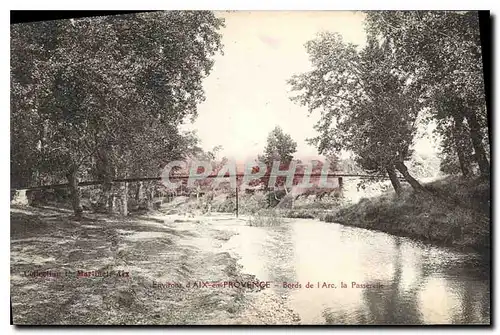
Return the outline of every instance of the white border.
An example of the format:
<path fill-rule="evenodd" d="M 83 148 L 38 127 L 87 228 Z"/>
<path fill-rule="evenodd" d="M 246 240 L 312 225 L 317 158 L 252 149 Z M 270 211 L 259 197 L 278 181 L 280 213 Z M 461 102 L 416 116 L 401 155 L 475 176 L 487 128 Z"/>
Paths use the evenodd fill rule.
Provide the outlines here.
<path fill-rule="evenodd" d="M 203 0 L 155 1 L 149 0 L 133 1 L 127 0 L 117 1 L 87 0 L 83 2 L 61 1 L 48 0 L 44 1 L 29 0 L 31 1 L 18 1 L 7 5 L 2 1 L 0 15 L 1 29 L 0 33 L 1 45 L 1 94 L 2 110 L 0 124 L 1 147 L 2 159 L 0 165 L 0 190 L 2 190 L 0 201 L 2 219 L 0 223 L 2 228 L 1 259 L 3 273 L 0 277 L 2 291 L 0 304 L 1 326 L 10 333 L 18 330 L 8 325 L 10 313 L 8 301 L 10 296 L 10 279 L 7 274 L 10 274 L 10 224 L 8 194 L 9 186 L 9 162 L 7 158 L 10 153 L 9 113 L 10 89 L 9 74 L 10 70 L 9 51 L 9 10 L 15 9 L 22 10 L 32 9 L 47 10 L 136 10 L 159 9 L 200 9 L 221 10 L 225 9 L 240 10 L 387 10 L 391 9 L 410 10 L 420 9 L 449 10 L 491 10 L 494 16 L 498 11 L 499 2 L 479 0 L 469 1 L 444 0 L 440 1 L 432 0 L 422 0 L 417 2 L 380 0 L 374 1 L 351 0 L 342 2 L 330 0 L 312 0 L 304 1 L 290 0 L 286 1 L 256 0 L 251 1 L 225 0 Z M 450 328 L 454 333 L 470 333 L 472 329 L 462 329 Z M 71 332 L 86 333 L 92 331 L 92 327 L 84 330 L 72 328 Z M 422 329 L 395 329 L 391 331 L 404 332 L 422 331 Z M 222 329 L 202 329 L 203 332 L 218 332 Z M 496 116 L 492 131 L 495 130 L 500 118 Z M 498 85 L 494 85 L 495 89 L 492 96 L 498 96 Z M 494 33 L 494 45 L 498 45 L 498 35 Z M 41 333 L 48 333 L 50 329 L 36 329 Z M 345 331 L 340 329 L 322 328 L 328 331 Z M 497 156 L 498 146 L 495 142 L 494 158 Z M 443 331 L 445 329 L 426 329 L 431 332 Z M 122 332 L 122 329 L 109 329 L 114 333 Z M 495 288 L 494 293 L 498 288 L 496 279 L 492 284 Z M 500 228 L 495 227 L 495 237 L 498 244 L 497 232 Z M 169 332 L 176 332 L 181 329 L 168 329 Z M 491 320 L 498 320 L 496 312 Z M 59 332 L 65 332 L 70 329 L 59 329 Z M 242 331 L 254 331 L 250 327 Z M 133 328 L 133 332 L 144 331 Z M 493 266 L 497 269 L 498 259 Z M 259 330 L 267 332 L 275 329 Z M 157 331 L 165 331 L 161 329 L 153 329 Z M 373 329 L 363 329 L 371 332 Z M 300 328 L 289 329 L 294 331 Z M 378 332 L 383 329 L 374 329 Z M 24 332 L 35 330 L 31 329 Z"/>
<path fill-rule="evenodd" d="M 469 1 L 443 0 L 439 1 L 425 0 L 416 2 L 404 1 L 373 1 L 351 0 L 342 2 L 329 0 L 290 0 L 286 1 L 266 0 L 243 1 L 239 0 L 185 0 L 181 1 L 163 0 L 164 1 L 154 0 L 135 1 L 125 0 L 118 2 L 111 1 L 89 0 L 83 2 L 57 1 L 52 0 L 42 1 L 30 0 L 26 1 L 18 1 L 10 5 L 8 9 L 77 9 L 84 10 L 96 9 L 103 10 L 174 9 L 199 9 L 222 10 L 228 9 L 237 10 L 348 10 L 392 10 L 396 9 L 405 10 L 425 9 L 444 10 L 465 10 L 492 9 L 494 1 L 479 0 Z"/>

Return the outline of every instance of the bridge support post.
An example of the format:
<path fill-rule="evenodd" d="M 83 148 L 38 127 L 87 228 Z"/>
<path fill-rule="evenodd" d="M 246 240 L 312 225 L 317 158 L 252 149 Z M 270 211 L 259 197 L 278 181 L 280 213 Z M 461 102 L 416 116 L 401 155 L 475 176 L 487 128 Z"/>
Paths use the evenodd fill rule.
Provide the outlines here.
<path fill-rule="evenodd" d="M 239 204 L 238 201 L 239 203 L 238 199 L 239 201 L 238 196 L 239 198 L 238 193 L 238 185 L 236 182 L 236 191 L 235 189 L 236 193 L 236 217 L 238 217 L 238 213 L 239 207 L 238 209 Z"/>

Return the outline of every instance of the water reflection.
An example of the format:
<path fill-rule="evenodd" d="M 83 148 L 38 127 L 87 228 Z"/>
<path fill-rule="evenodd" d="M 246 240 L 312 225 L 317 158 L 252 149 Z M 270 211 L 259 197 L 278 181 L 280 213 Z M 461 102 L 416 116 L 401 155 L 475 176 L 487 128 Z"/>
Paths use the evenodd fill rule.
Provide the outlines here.
<path fill-rule="evenodd" d="M 244 270 L 257 275 L 259 279 L 277 282 L 273 290 L 288 301 L 289 307 L 300 313 L 302 324 L 455 324 L 490 323 L 490 293 L 488 265 L 481 265 L 481 258 L 475 254 L 460 253 L 415 242 L 408 239 L 377 232 L 310 220 L 297 219 L 285 227 L 273 228 L 241 227 L 240 235 L 232 241 L 232 247 L 241 257 L 240 263 L 244 266 Z M 281 282 L 299 282 L 303 287 L 296 289 L 287 289 L 280 286 Z M 354 288 L 352 282 L 360 284 L 382 284 L 382 288 Z M 337 288 L 322 288 L 322 283 L 334 284 Z M 315 288 L 304 287 L 309 281 Z M 341 282 L 347 285 L 341 288 Z"/>
<path fill-rule="evenodd" d="M 416 284 L 421 277 L 421 273 L 414 271 L 410 271 L 412 276 L 405 276 L 405 281 L 403 281 L 403 260 L 401 247 L 402 242 L 400 237 L 394 237 L 394 255 L 393 259 L 394 269 L 391 281 L 385 281 L 382 283 L 386 289 L 382 291 L 376 291 L 367 289 L 363 291 L 363 297 L 364 303 L 368 306 L 369 314 L 366 323 L 379 324 L 399 324 L 414 325 L 422 323 L 422 316 L 419 308 L 417 299 L 418 285 Z M 413 270 L 412 266 L 407 268 Z"/>

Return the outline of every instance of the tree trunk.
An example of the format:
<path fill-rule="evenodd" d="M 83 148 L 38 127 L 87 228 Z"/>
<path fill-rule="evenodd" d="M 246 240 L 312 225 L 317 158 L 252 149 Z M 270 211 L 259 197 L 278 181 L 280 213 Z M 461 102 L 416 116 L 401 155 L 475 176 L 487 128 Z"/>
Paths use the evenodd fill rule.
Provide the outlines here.
<path fill-rule="evenodd" d="M 121 215 L 126 216 L 128 215 L 128 183 L 124 182 L 121 187 Z"/>
<path fill-rule="evenodd" d="M 140 202 L 143 197 L 143 183 L 141 180 L 138 184 L 136 195 L 136 201 L 139 202 Z"/>
<path fill-rule="evenodd" d="M 148 210 L 153 208 L 154 192 L 154 185 L 150 183 L 149 183 L 148 187 L 147 200 L 147 208 Z"/>
<path fill-rule="evenodd" d="M 104 206 L 108 213 L 113 213 L 114 211 L 115 204 L 113 190 L 113 186 L 112 179 L 108 176 L 107 175 L 103 184 L 103 198 Z"/>
<path fill-rule="evenodd" d="M 386 170 L 388 174 L 392 185 L 397 195 L 400 196 L 402 193 L 402 189 L 401 184 L 395 170 L 394 166 L 391 166 L 386 169 Z"/>
<path fill-rule="evenodd" d="M 489 176 L 490 172 L 490 168 L 483 145 L 483 137 L 481 132 L 481 128 L 477 119 L 475 112 L 470 112 L 466 114 L 467 121 L 469 125 L 471 138 L 475 153 L 475 159 L 479 166 L 480 171 L 482 176 Z"/>
<path fill-rule="evenodd" d="M 111 213 L 114 211 L 115 203 L 113 192 L 113 179 L 114 175 L 112 165 L 109 156 L 112 149 L 109 143 L 105 143 L 97 152 L 97 158 L 96 165 L 99 178 L 103 180 L 102 186 L 102 192 L 100 196 L 99 203 L 99 210 Z"/>
<path fill-rule="evenodd" d="M 108 213 L 115 213 L 116 209 L 116 196 L 115 196 L 113 184 L 111 184 L 111 191 L 109 195 L 108 202 Z"/>
<path fill-rule="evenodd" d="M 71 171 L 68 172 L 66 176 L 68 180 L 71 197 L 71 201 L 74 213 L 76 218 L 81 218 L 82 216 L 83 210 L 80 201 L 80 194 L 78 184 L 77 169 L 72 167 Z"/>
<path fill-rule="evenodd" d="M 415 191 L 421 192 L 425 192 L 427 190 L 409 173 L 407 168 L 403 162 L 397 162 L 395 165 L 396 169 L 401 172 L 401 173 L 405 179 L 412 187 Z"/>
<path fill-rule="evenodd" d="M 467 146 L 464 145 L 464 141 L 469 139 L 464 137 L 463 124 L 463 116 L 454 115 L 454 119 L 453 134 L 455 146 L 459 162 L 460 168 L 464 177 L 468 177 L 470 174 L 470 169 L 469 162 L 466 158 L 465 150 L 467 150 Z"/>
<path fill-rule="evenodd" d="M 273 190 L 273 194 L 276 201 L 277 201 L 281 200 L 277 198 L 276 194 L 276 190 Z"/>

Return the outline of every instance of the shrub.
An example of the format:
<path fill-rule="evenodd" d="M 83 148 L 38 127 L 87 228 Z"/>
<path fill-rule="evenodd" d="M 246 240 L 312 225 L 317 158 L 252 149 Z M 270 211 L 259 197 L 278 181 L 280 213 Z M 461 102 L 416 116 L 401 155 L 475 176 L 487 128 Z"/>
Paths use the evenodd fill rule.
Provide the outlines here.
<path fill-rule="evenodd" d="M 476 180 L 466 180 L 455 178 L 446 178 L 426 185 L 427 189 L 441 196 L 437 197 L 430 194 L 416 193 L 407 186 L 400 197 L 386 194 L 370 199 L 362 199 L 356 204 L 339 209 L 336 213 L 325 215 L 323 219 L 327 222 L 333 222 L 370 229 L 379 230 L 398 235 L 408 236 L 420 240 L 461 247 L 470 247 L 480 250 L 489 248 L 488 238 L 490 234 L 489 225 L 489 208 L 490 204 L 489 193 L 489 183 Z M 447 199 L 457 199 L 464 203 L 470 204 L 467 208 L 459 205 Z"/>
<path fill-rule="evenodd" d="M 282 215 L 279 211 L 268 209 L 264 209 L 266 210 L 261 210 L 256 213 L 249 218 L 248 224 L 251 226 L 263 227 L 276 226 L 282 225 L 285 221 Z"/>

